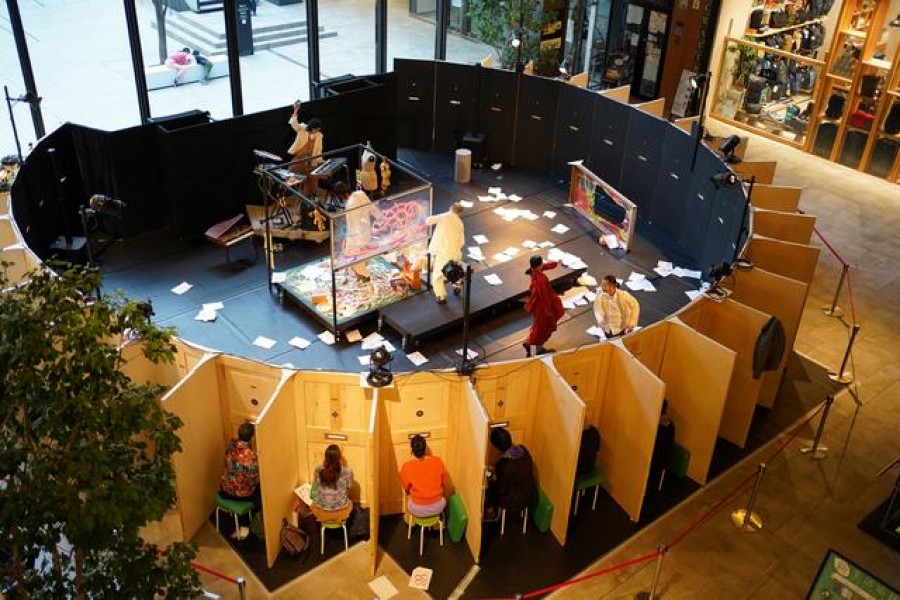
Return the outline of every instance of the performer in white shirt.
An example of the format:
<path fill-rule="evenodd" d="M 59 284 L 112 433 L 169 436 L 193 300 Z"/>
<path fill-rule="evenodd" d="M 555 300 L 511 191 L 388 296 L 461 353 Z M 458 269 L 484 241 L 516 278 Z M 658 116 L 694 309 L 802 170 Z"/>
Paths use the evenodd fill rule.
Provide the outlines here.
<path fill-rule="evenodd" d="M 321 157 L 310 160 L 303 160 L 312 157 L 321 155 L 323 151 L 324 135 L 321 121 L 314 117 L 307 123 L 301 123 L 298 118 L 301 105 L 299 100 L 293 104 L 293 113 L 289 120 L 290 127 L 296 132 L 296 136 L 288 151 L 292 158 L 291 170 L 296 172 L 307 173 L 323 162 Z"/>
<path fill-rule="evenodd" d="M 445 213 L 431 216 L 426 219 L 426 224 L 435 226 L 429 245 L 432 263 L 432 271 L 431 284 L 438 303 L 446 303 L 446 290 L 443 269 L 448 262 L 462 263 L 462 249 L 465 243 L 464 225 L 460 216 L 464 210 L 461 204 L 456 203 Z M 461 289 L 461 281 L 453 284 L 455 294 L 459 294 Z"/>
<path fill-rule="evenodd" d="M 601 283 L 601 293 L 597 294 L 594 306 L 594 314 L 598 325 L 605 333 L 607 337 L 614 337 L 631 331 L 637 326 L 639 317 L 640 309 L 638 301 L 628 292 L 619 288 L 615 277 L 611 275 L 605 275 Z"/>

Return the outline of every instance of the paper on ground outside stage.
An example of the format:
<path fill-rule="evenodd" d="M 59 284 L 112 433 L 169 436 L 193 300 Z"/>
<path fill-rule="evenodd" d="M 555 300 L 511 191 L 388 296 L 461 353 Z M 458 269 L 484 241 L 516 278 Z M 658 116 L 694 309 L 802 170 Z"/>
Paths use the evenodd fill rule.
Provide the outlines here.
<path fill-rule="evenodd" d="M 332 332 L 325 330 L 316 336 L 324 343 L 328 345 L 333 345 L 335 342 L 335 338 Z"/>
<path fill-rule="evenodd" d="M 275 340 L 263 336 L 259 336 L 253 341 L 253 345 L 266 349 L 270 349 L 276 344 Z"/>
<path fill-rule="evenodd" d="M 362 340 L 361 348 L 365 350 L 373 350 L 378 347 L 383 343 L 384 339 L 378 332 L 374 332 L 366 337 Z"/>
<path fill-rule="evenodd" d="M 503 283 L 500 277 L 496 273 L 492 273 L 484 276 L 485 281 L 491 285 L 497 286 Z"/>
<path fill-rule="evenodd" d="M 488 239 L 485 235 L 477 234 L 479 235 L 474 235 L 472 236 L 474 241 L 479 245 L 483 244 L 488 243 Z"/>
<path fill-rule="evenodd" d="M 423 355 L 418 351 L 405 355 L 415 366 L 420 366 L 428 361 L 429 359 Z"/>
<path fill-rule="evenodd" d="M 273 272 L 271 276 L 271 283 L 276 284 L 285 282 L 287 276 L 286 272 Z"/>
<path fill-rule="evenodd" d="M 170 290 L 174 293 L 178 295 L 182 295 L 191 289 L 193 285 L 187 282 L 182 282 Z"/>
<path fill-rule="evenodd" d="M 362 335 L 358 329 L 347 331 L 346 336 L 348 342 L 354 343 L 362 340 Z"/>
<path fill-rule="evenodd" d="M 433 570 L 428 568 L 419 566 L 412 571 L 409 582 L 409 587 L 422 590 L 428 590 L 432 576 Z"/>
<path fill-rule="evenodd" d="M 472 208 L 474 205 L 474 203 L 470 201 L 464 200 L 460 200 L 459 203 L 463 208 Z"/>
<path fill-rule="evenodd" d="M 595 336 L 603 340 L 607 339 L 606 338 L 605 332 L 599 327 L 595 325 L 588 328 L 586 331 L 589 335 Z"/>
<path fill-rule="evenodd" d="M 474 350 L 470 348 L 468 349 L 467 350 L 467 358 L 471 360 L 476 358 L 478 357 L 478 353 Z M 461 348 L 454 351 L 460 356 L 462 356 L 462 349 Z"/>
<path fill-rule="evenodd" d="M 558 234 L 563 234 L 569 231 L 569 227 L 566 226 L 560 223 L 552 227 L 551 231 Z"/>
<path fill-rule="evenodd" d="M 208 310 L 215 311 L 223 309 L 225 305 L 220 300 L 216 302 L 206 303 L 202 304 L 203 310 Z"/>
<path fill-rule="evenodd" d="M 288 341 L 288 344 L 301 350 L 305 349 L 311 345 L 310 341 L 304 338 L 300 337 L 295 337 Z"/>
<path fill-rule="evenodd" d="M 383 575 L 369 582 L 368 584 L 379 600 L 387 600 L 397 595 L 398 591 L 386 576 Z"/>
<path fill-rule="evenodd" d="M 550 219 L 554 219 L 555 218 L 557 214 L 555 211 L 551 211 L 547 210 L 548 211 L 544 211 L 543 216 L 546 218 Z"/>

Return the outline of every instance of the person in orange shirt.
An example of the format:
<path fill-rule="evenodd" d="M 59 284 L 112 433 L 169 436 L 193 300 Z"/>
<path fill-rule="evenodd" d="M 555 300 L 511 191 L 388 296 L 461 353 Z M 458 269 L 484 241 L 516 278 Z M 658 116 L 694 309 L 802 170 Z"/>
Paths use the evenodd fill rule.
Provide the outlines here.
<path fill-rule="evenodd" d="M 408 494 L 407 509 L 413 515 L 419 517 L 426 517 L 440 514 L 446 506 L 446 500 L 443 495 L 446 470 L 443 461 L 438 456 L 426 455 L 427 447 L 425 437 L 416 434 L 411 440 L 411 449 L 414 457 L 403 464 L 400 470 L 400 478 L 404 491 Z"/>

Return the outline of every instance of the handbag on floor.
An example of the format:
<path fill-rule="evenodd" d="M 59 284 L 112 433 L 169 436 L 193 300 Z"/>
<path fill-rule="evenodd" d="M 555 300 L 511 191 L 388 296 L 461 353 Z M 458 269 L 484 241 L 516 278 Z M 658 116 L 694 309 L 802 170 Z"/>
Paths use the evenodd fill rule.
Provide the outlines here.
<path fill-rule="evenodd" d="M 292 558 L 298 558 L 305 554 L 309 549 L 309 537 L 307 533 L 301 529 L 290 524 L 287 519 L 283 519 L 280 536 L 281 546 L 284 551 Z"/>

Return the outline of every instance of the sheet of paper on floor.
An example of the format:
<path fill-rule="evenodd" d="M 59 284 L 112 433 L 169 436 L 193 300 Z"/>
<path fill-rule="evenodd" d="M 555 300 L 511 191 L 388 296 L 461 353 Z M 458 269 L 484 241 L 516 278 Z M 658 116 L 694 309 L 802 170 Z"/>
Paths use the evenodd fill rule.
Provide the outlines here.
<path fill-rule="evenodd" d="M 271 278 L 271 283 L 276 284 L 285 282 L 287 276 L 286 272 L 273 272 Z"/>
<path fill-rule="evenodd" d="M 409 587 L 421 590 L 428 590 L 432 576 L 434 570 L 424 567 L 418 566 L 412 571 L 409 582 Z"/>
<path fill-rule="evenodd" d="M 212 322 L 216 320 L 217 316 L 217 311 L 205 308 L 202 308 L 193 319 L 203 322 Z"/>
<path fill-rule="evenodd" d="M 668 275 L 672 274 L 674 268 L 673 263 L 666 261 L 660 260 L 654 270 L 658 274 L 663 277 L 667 277 Z"/>
<path fill-rule="evenodd" d="M 478 358 L 478 352 L 470 348 L 468 349 L 467 350 L 467 356 L 469 360 L 473 359 Z M 455 351 L 457 355 L 462 356 L 463 352 L 461 348 Z"/>
<path fill-rule="evenodd" d="M 361 366 L 368 366 L 370 363 L 370 355 L 366 354 L 368 355 L 360 355 L 357 357 L 359 362 Z"/>
<path fill-rule="evenodd" d="M 182 282 L 170 290 L 174 293 L 178 295 L 182 295 L 191 289 L 193 285 L 187 282 Z"/>
<path fill-rule="evenodd" d="M 368 584 L 379 600 L 387 600 L 397 595 L 398 591 L 386 576 L 383 575 L 369 582 Z"/>
<path fill-rule="evenodd" d="M 492 273 L 484 276 L 485 281 L 491 285 L 498 286 L 503 284 L 502 280 L 496 273 Z"/>
<path fill-rule="evenodd" d="M 590 335 L 595 336 L 601 339 L 606 339 L 605 332 L 598 326 L 595 325 L 590 327 L 585 331 Z"/>
<path fill-rule="evenodd" d="M 620 247 L 619 242 L 615 234 L 602 235 L 601 239 L 602 245 L 604 245 L 610 249 L 616 249 Z"/>
<path fill-rule="evenodd" d="M 540 249 L 541 248 L 550 248 L 555 247 L 555 243 L 551 241 L 544 241 L 539 244 Z"/>
<path fill-rule="evenodd" d="M 563 234 L 569 231 L 569 227 L 566 226 L 560 223 L 552 227 L 551 231 L 558 234 Z"/>
<path fill-rule="evenodd" d="M 506 197 L 511 201 L 514 202 L 520 202 L 522 199 L 522 197 L 516 194 L 511 194 Z"/>
<path fill-rule="evenodd" d="M 428 358 L 424 356 L 421 352 L 417 351 L 406 355 L 409 360 L 416 366 L 420 366 L 425 363 L 428 362 Z"/>
<path fill-rule="evenodd" d="M 504 253 L 511 257 L 514 257 L 522 251 L 519 248 L 515 247 L 508 247 L 502 252 Z"/>
<path fill-rule="evenodd" d="M 459 203 L 463 208 L 472 208 L 474 205 L 474 203 L 470 201 L 466 200 L 460 200 Z"/>
<path fill-rule="evenodd" d="M 325 330 L 316 336 L 324 343 L 328 345 L 333 345 L 335 342 L 335 338 L 332 332 Z"/>
<path fill-rule="evenodd" d="M 488 239 L 485 235 L 477 234 L 479 235 L 474 235 L 472 236 L 474 241 L 479 245 L 488 243 Z"/>
<path fill-rule="evenodd" d="M 497 253 L 492 256 L 492 259 L 498 262 L 506 262 L 510 260 L 512 258 L 504 253 Z"/>
<path fill-rule="evenodd" d="M 218 302 L 204 303 L 202 306 L 203 310 L 207 310 L 216 311 L 220 310 L 224 308 L 223 302 L 219 301 Z"/>
<path fill-rule="evenodd" d="M 687 290 L 689 291 L 685 291 L 685 293 L 691 301 L 695 299 L 703 293 L 699 290 Z"/>
<path fill-rule="evenodd" d="M 684 277 L 698 279 L 702 279 L 702 272 L 699 270 L 692 270 L 686 269 L 679 267 L 675 267 L 672 272 L 672 273 L 678 277 Z"/>
<path fill-rule="evenodd" d="M 557 215 L 556 211 L 552 211 L 546 210 L 548 211 L 544 211 L 543 216 L 546 218 L 550 219 L 554 219 Z"/>
<path fill-rule="evenodd" d="M 253 345 L 266 349 L 270 349 L 276 344 L 275 340 L 263 336 L 259 336 L 254 340 Z"/>
<path fill-rule="evenodd" d="M 500 187 L 489 187 L 487 191 L 488 194 L 496 196 L 502 193 L 502 188 Z"/>
<path fill-rule="evenodd" d="M 527 239 L 523 241 L 522 246 L 529 249 L 535 249 L 538 247 L 538 243 L 532 240 L 528 239 Z"/>
<path fill-rule="evenodd" d="M 346 336 L 348 342 L 354 343 L 362 340 L 362 335 L 358 329 L 347 331 Z"/>
<path fill-rule="evenodd" d="M 305 338 L 299 337 L 295 337 L 288 341 L 288 344 L 301 350 L 305 350 L 306 348 L 310 346 L 311 342 Z"/>

